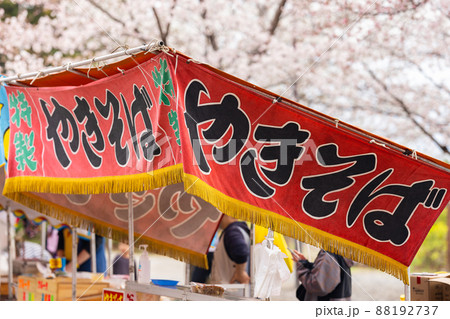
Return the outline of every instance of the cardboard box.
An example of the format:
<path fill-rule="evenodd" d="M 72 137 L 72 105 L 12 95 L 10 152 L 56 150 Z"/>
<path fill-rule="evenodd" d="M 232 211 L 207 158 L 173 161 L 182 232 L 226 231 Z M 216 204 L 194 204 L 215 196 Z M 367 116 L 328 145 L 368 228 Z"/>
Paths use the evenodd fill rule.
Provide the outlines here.
<path fill-rule="evenodd" d="M 411 274 L 410 281 L 411 301 L 438 301 L 443 300 L 443 291 L 445 285 L 438 280 L 446 278 L 450 278 L 450 273 L 437 274 L 433 273 L 414 273 L 416 274 Z"/>
<path fill-rule="evenodd" d="M 446 277 L 434 278 L 429 280 L 429 285 L 432 292 L 430 296 L 430 300 L 435 301 L 450 301 L 450 275 Z"/>
<path fill-rule="evenodd" d="M 450 301 L 450 282 L 449 278 L 445 278 L 445 284 L 443 288 L 443 301 Z"/>

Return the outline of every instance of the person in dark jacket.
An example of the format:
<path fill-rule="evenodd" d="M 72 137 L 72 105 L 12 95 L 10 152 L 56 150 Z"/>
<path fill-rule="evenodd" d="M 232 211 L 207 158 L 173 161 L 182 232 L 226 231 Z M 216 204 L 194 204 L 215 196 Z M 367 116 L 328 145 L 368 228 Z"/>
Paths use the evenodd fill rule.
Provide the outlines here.
<path fill-rule="evenodd" d="M 115 257 L 113 261 L 113 275 L 129 275 L 129 259 L 130 255 L 129 250 L 130 249 L 128 244 L 123 243 L 119 243 L 118 248 L 120 252 Z M 136 274 L 136 263 L 134 263 L 134 274 Z"/>
<path fill-rule="evenodd" d="M 235 219 L 224 214 L 219 227 L 223 230 L 220 236 L 218 244 L 213 257 L 210 281 L 213 284 L 243 283 L 247 284 L 250 280 L 248 273 L 247 266 L 250 253 L 250 231 L 246 223 Z"/>
<path fill-rule="evenodd" d="M 293 259 L 296 263 L 297 269 L 297 277 L 301 284 L 297 292 L 297 298 L 306 301 L 343 301 L 351 299 L 352 289 L 352 285 L 350 267 L 353 266 L 353 261 L 336 254 L 331 253 L 321 249 L 314 262 L 314 263 L 309 262 L 304 255 L 296 250 L 293 251 Z"/>
<path fill-rule="evenodd" d="M 88 236 L 86 231 L 79 229 L 77 235 L 78 235 L 77 256 L 77 271 L 84 271 L 91 272 L 91 253 L 90 236 Z M 57 257 L 65 257 L 67 261 L 66 271 L 71 272 L 72 268 L 71 262 L 72 260 L 72 236 L 69 229 L 64 229 L 59 232 L 59 235 Z M 106 272 L 106 265 L 105 242 L 104 238 L 95 234 L 96 253 L 96 261 L 97 263 L 95 272 L 100 273 Z"/>

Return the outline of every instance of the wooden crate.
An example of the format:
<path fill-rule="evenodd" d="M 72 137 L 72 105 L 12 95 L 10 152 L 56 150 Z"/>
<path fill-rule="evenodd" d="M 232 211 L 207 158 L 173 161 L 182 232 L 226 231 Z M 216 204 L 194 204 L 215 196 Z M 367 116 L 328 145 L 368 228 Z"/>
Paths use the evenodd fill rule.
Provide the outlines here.
<path fill-rule="evenodd" d="M 7 297 L 8 295 L 8 277 L 6 276 L 1 276 L 0 279 L 0 294 L 3 298 L 4 296 Z M 17 278 L 16 279 L 17 281 Z"/>
<path fill-rule="evenodd" d="M 53 279 L 37 278 L 36 281 L 36 295 L 34 299 L 44 301 L 68 301 L 72 300 L 72 278 L 64 277 L 58 277 Z M 103 288 L 108 288 L 110 283 L 99 281 L 96 282 L 90 279 L 77 279 L 76 295 L 79 300 L 101 300 L 102 292 Z"/>
<path fill-rule="evenodd" d="M 19 301 L 35 301 L 36 299 L 36 278 L 31 276 L 19 276 L 17 280 L 17 286 L 16 299 Z"/>

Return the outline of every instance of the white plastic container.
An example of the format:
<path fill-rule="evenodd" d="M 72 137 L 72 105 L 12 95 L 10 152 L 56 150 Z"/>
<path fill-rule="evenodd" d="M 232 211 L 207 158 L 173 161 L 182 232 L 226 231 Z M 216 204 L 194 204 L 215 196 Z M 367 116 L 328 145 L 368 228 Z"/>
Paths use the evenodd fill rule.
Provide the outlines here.
<path fill-rule="evenodd" d="M 138 270 L 137 279 L 138 283 L 149 284 L 150 282 L 150 261 L 147 250 L 148 245 L 141 245 L 140 244 L 139 249 L 144 251 L 143 252 L 139 259 L 139 263 Z"/>

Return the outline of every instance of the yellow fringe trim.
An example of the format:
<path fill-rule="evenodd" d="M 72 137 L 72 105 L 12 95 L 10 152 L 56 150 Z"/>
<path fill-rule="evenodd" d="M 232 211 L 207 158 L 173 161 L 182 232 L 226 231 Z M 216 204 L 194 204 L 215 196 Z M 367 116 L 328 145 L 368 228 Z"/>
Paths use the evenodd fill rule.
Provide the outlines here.
<path fill-rule="evenodd" d="M 183 178 L 185 190 L 189 193 L 197 196 L 212 204 L 222 212 L 235 218 L 245 220 L 264 227 L 269 228 L 284 235 L 297 239 L 300 241 L 326 250 L 338 254 L 387 273 L 401 280 L 409 286 L 408 267 L 393 259 L 373 250 L 310 226 L 298 222 L 294 220 L 232 198 L 218 191 L 194 175 L 184 174 Z"/>
<path fill-rule="evenodd" d="M 121 242 L 128 243 L 128 229 L 124 229 L 98 220 L 94 218 L 84 215 L 51 202 L 30 193 L 13 193 L 7 195 L 11 199 L 43 214 L 55 218 L 64 223 L 71 225 L 71 227 L 76 227 L 88 230 L 93 228 L 95 233 L 108 238 Z M 207 255 L 203 254 L 154 239 L 147 236 L 136 233 L 134 234 L 135 242 L 135 248 L 144 243 L 148 245 L 148 251 L 160 255 L 166 256 L 203 268 L 208 268 Z"/>
<path fill-rule="evenodd" d="M 42 192 L 72 194 L 87 194 L 133 192 L 157 188 L 176 183 L 183 182 L 186 191 L 201 198 L 210 203 L 226 214 L 273 230 L 282 234 L 352 259 L 358 262 L 383 271 L 401 280 L 409 286 L 408 267 L 393 259 L 368 248 L 272 212 L 240 201 L 221 193 L 194 175 L 183 174 L 183 164 L 179 164 L 151 172 L 134 175 L 93 178 L 54 178 L 32 177 L 15 177 L 6 179 L 4 190 L 4 195 L 35 210 L 73 226 L 88 229 L 93 227 L 98 234 L 122 242 L 128 242 L 128 235 L 126 230 L 102 222 L 46 201 L 39 197 L 26 192 Z M 149 251 L 174 258 L 200 267 L 207 268 L 207 256 L 143 236 L 135 243 L 138 245 L 143 243 L 148 245 Z M 135 238 L 139 238 L 140 234 L 135 234 Z"/>
<path fill-rule="evenodd" d="M 6 179 L 3 191 L 4 195 L 11 193 L 26 192 L 35 192 L 65 194 L 88 194 L 111 193 L 137 192 L 161 187 L 182 182 L 183 168 L 183 164 L 179 164 L 149 172 L 133 175 L 114 176 L 86 178 L 67 178 L 24 176 L 11 177 Z"/>

